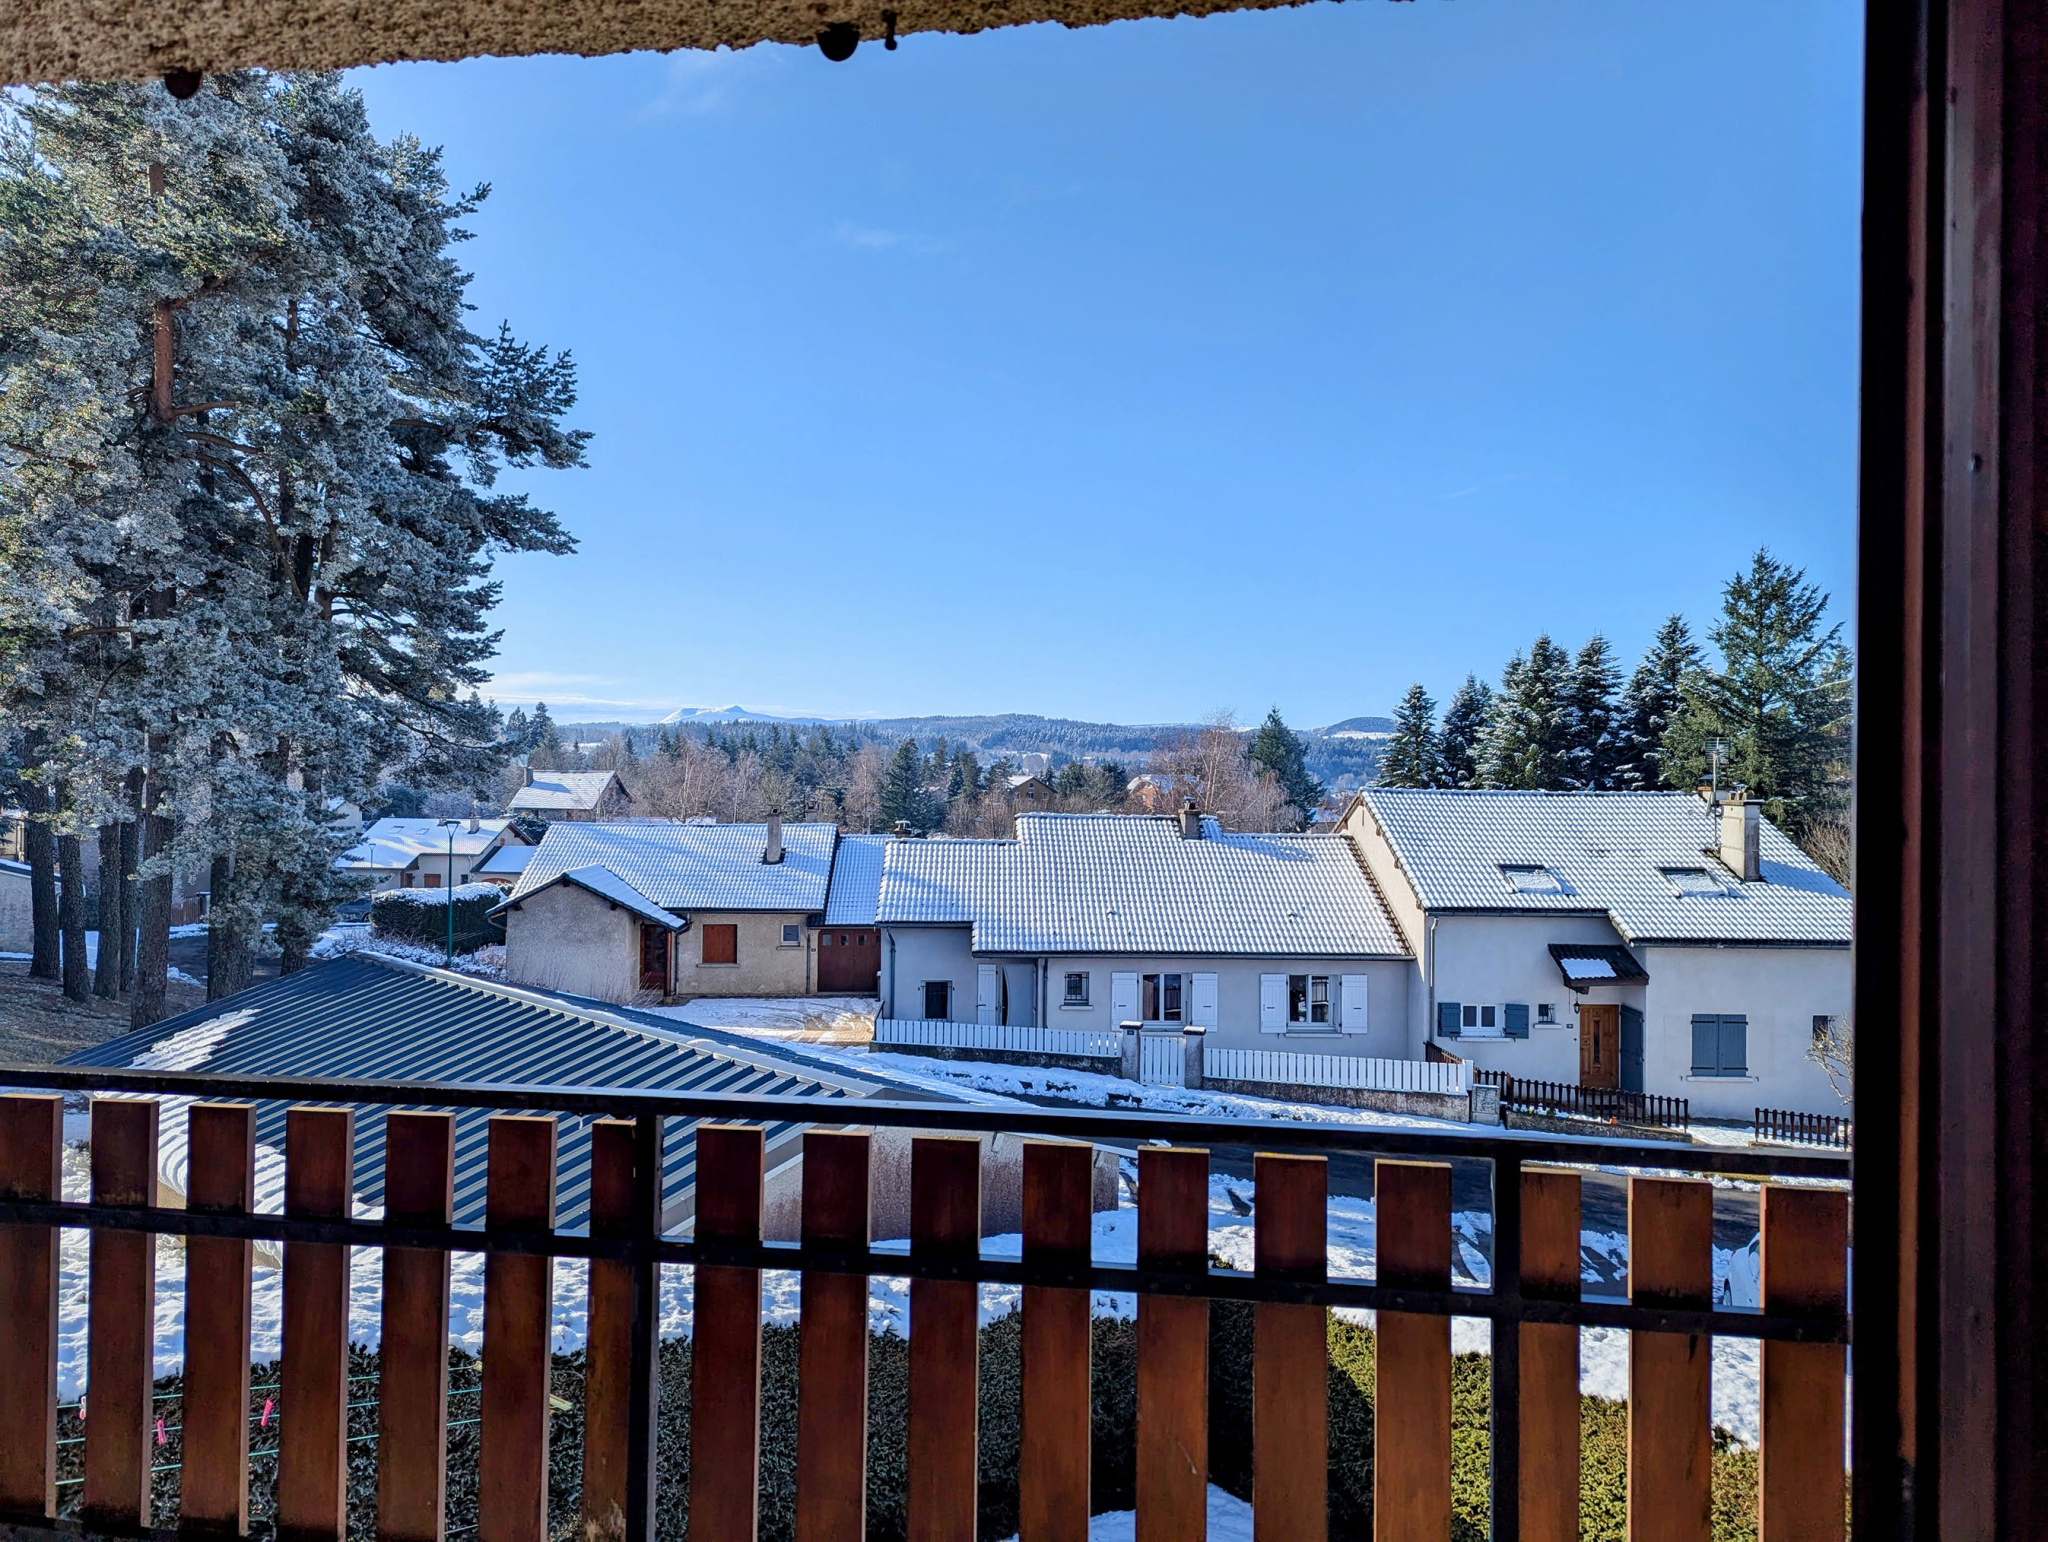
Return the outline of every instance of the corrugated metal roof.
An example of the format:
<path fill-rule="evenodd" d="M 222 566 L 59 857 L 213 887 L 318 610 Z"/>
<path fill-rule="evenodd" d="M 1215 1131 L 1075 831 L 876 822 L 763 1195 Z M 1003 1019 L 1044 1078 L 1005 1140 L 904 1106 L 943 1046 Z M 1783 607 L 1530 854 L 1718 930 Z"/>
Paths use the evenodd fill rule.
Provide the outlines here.
<path fill-rule="evenodd" d="M 1739 942 L 1837 945 L 1851 940 L 1850 896 L 1766 819 L 1761 830 L 1761 882 L 1738 882 L 1712 855 L 1719 834 L 1715 816 L 1691 793 L 1555 793 L 1367 788 L 1358 795 L 1386 837 L 1425 910 L 1604 912 L 1629 942 Z M 1720 880 L 1716 894 L 1686 894 L 1665 871 L 1704 868 Z M 1533 885 L 1515 883 L 1503 869 L 1538 864 L 1559 879 L 1558 892 L 1533 892 Z"/>
<path fill-rule="evenodd" d="M 573 885 L 625 908 L 649 922 L 660 925 L 672 931 L 680 930 L 685 923 L 675 915 L 663 909 L 610 869 L 598 866 L 585 866 L 560 875 L 535 889 L 527 890 L 519 899 L 527 898 L 557 884 Z M 517 905 L 519 900 L 509 900 L 490 913 L 495 916 Z"/>
<path fill-rule="evenodd" d="M 682 1023 L 657 1034 L 620 1015 L 575 1007 L 555 998 L 363 953 L 316 965 L 71 1056 L 65 1064 L 126 1067 L 148 1054 L 152 1063 L 223 1074 L 527 1084 L 759 1095 L 788 1093 L 857 1098 L 885 1090 L 886 1083 L 837 1075 L 745 1045 L 716 1043 Z M 467 1226 L 483 1220 L 488 1110 L 458 1110 L 456 1114 L 456 1221 Z M 558 1140 L 558 1217 L 564 1228 L 585 1224 L 589 1197 L 589 1120 L 563 1115 Z M 355 1192 L 368 1203 L 381 1203 L 383 1190 L 383 1109 L 358 1107 L 355 1159 Z M 694 1183 L 694 1124 L 675 1118 L 665 1133 L 664 1212 L 673 1210 Z M 286 1104 L 265 1102 L 258 1111 L 258 1141 L 283 1149 Z M 770 1126 L 770 1147 L 790 1139 L 797 1125 Z"/>
<path fill-rule="evenodd" d="M 857 834 L 840 836 L 834 856 L 824 920 L 826 926 L 872 927 L 876 924 L 885 855 L 890 836 Z"/>
<path fill-rule="evenodd" d="M 784 861 L 771 865 L 761 861 L 766 845 L 765 824 L 640 824 L 559 822 L 551 825 L 513 891 L 518 899 L 569 871 L 590 866 L 609 868 L 660 907 L 683 912 L 740 910 L 812 913 L 824 910 L 837 830 L 831 823 L 790 824 L 783 827 Z"/>
<path fill-rule="evenodd" d="M 359 843 L 343 854 L 336 864 L 343 867 L 405 867 L 421 856 L 447 856 L 451 846 L 456 857 L 479 854 L 495 842 L 510 823 L 509 818 L 479 820 L 477 831 L 469 831 L 467 819 L 388 818 L 375 821 L 364 833 Z"/>
<path fill-rule="evenodd" d="M 539 812 L 595 810 L 615 774 L 609 771 L 581 772 L 540 771 L 533 774 L 533 781 L 515 794 L 508 806 L 515 810 Z"/>
<path fill-rule="evenodd" d="M 887 848 L 878 919 L 887 924 L 971 924 L 976 951 L 1031 953 L 1131 952 L 1268 956 L 1401 957 L 1408 953 L 1348 840 L 1338 835 L 1228 833 L 1206 817 L 1204 839 L 1182 839 L 1174 818 L 1035 813 L 1018 816 L 1019 839 L 891 841 Z"/>

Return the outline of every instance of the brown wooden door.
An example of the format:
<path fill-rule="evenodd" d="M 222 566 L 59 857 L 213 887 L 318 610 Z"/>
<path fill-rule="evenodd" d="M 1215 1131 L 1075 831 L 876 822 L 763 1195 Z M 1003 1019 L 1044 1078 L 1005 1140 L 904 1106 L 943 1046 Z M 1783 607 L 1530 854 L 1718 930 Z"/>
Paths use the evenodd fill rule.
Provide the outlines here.
<path fill-rule="evenodd" d="M 829 928 L 819 931 L 818 964 L 818 988 L 823 993 L 869 995 L 878 994 L 880 954 L 879 931 L 874 928 Z"/>
<path fill-rule="evenodd" d="M 1585 1087 L 1617 1088 L 1619 1084 L 1619 1006 L 1614 1004 L 1598 1005 L 1587 1004 L 1580 1007 L 1580 1084 Z"/>

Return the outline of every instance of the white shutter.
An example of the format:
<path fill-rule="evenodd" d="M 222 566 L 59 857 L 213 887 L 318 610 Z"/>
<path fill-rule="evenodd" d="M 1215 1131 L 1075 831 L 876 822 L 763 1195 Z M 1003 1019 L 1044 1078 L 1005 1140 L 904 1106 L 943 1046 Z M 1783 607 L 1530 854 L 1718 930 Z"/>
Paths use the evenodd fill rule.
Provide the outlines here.
<path fill-rule="evenodd" d="M 996 1024 L 1000 1022 L 999 966 L 991 964 L 978 965 L 976 1005 L 976 1023 L 981 1024 Z"/>
<path fill-rule="evenodd" d="M 1284 1033 L 1286 1029 L 1287 989 L 1287 976 L 1283 974 L 1262 974 L 1260 978 L 1260 1031 L 1267 1033 Z"/>
<path fill-rule="evenodd" d="M 1211 1029 L 1219 1027 L 1218 990 L 1218 975 L 1214 973 L 1196 973 L 1191 976 L 1191 1025 Z"/>
<path fill-rule="evenodd" d="M 1111 1003 L 1112 1021 L 1120 1026 L 1123 1022 L 1137 1019 L 1139 1007 L 1138 976 L 1135 972 L 1117 972 L 1112 974 Z"/>
<path fill-rule="evenodd" d="M 1368 1029 L 1368 977 L 1361 974 L 1347 974 L 1341 977 L 1341 1030 L 1348 1034 L 1365 1034 Z"/>

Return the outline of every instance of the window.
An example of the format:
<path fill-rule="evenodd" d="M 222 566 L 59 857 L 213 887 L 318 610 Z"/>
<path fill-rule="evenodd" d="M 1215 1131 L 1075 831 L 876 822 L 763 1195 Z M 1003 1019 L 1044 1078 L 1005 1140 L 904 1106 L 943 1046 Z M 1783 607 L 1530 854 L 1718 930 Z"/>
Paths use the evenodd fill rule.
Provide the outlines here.
<path fill-rule="evenodd" d="M 1461 1005 L 1461 1035 L 1477 1037 L 1503 1037 L 1503 1016 L 1498 1004 L 1468 1004 Z"/>
<path fill-rule="evenodd" d="M 1746 1014 L 1694 1014 L 1692 1018 L 1693 1047 L 1691 1073 L 1695 1077 L 1742 1077 L 1747 1075 L 1746 1054 Z"/>
<path fill-rule="evenodd" d="M 1727 889 L 1707 869 L 1693 867 L 1660 868 L 1661 874 L 1679 895 L 1692 897 L 1726 897 Z"/>
<path fill-rule="evenodd" d="M 1557 1021 L 1555 1014 L 1555 1003 L 1537 1003 L 1536 1010 L 1536 1020 L 1538 1024 L 1549 1025 L 1555 1025 Z"/>
<path fill-rule="evenodd" d="M 1537 864 L 1501 864 L 1500 870 L 1509 888 L 1517 893 L 1536 894 L 1563 894 L 1568 892 L 1562 881 L 1545 867 Z"/>
<path fill-rule="evenodd" d="M 1141 981 L 1141 1018 L 1149 1022 L 1180 1022 L 1183 1018 L 1183 975 L 1176 973 L 1142 975 Z"/>
<path fill-rule="evenodd" d="M 924 1003 L 924 1017 L 928 1020 L 945 1020 L 949 1018 L 951 985 L 950 981 L 928 981 L 923 983 Z"/>
<path fill-rule="evenodd" d="M 1090 1004 L 1089 977 L 1088 972 L 1067 972 L 1064 977 L 1064 991 L 1063 1004 L 1067 1006 L 1083 1007 Z"/>
<path fill-rule="evenodd" d="M 702 929 L 702 963 L 706 965 L 737 965 L 737 925 L 733 923 L 705 924 Z"/>
<path fill-rule="evenodd" d="M 800 924 L 789 923 L 782 926 L 781 946 L 801 946 L 801 928 Z"/>
<path fill-rule="evenodd" d="M 1832 1015 L 1816 1015 L 1812 1018 L 1811 1041 L 1813 1049 L 1821 1049 L 1829 1043 L 1838 1019 Z"/>
<path fill-rule="evenodd" d="M 1331 1024 L 1330 1001 L 1330 977 L 1321 975 L 1289 975 L 1288 980 L 1288 1020 L 1291 1025 L 1319 1026 L 1326 1027 Z"/>

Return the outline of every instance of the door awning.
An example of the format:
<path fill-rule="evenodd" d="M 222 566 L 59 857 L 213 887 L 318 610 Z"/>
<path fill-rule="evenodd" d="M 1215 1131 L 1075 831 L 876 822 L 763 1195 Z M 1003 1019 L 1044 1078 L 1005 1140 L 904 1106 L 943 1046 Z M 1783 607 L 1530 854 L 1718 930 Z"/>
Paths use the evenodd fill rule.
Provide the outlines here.
<path fill-rule="evenodd" d="M 1596 986 L 1638 983 L 1648 980 L 1647 973 L 1625 947 L 1610 945 L 1551 944 L 1549 950 L 1561 973 L 1564 983 L 1572 990 L 1583 993 Z"/>

